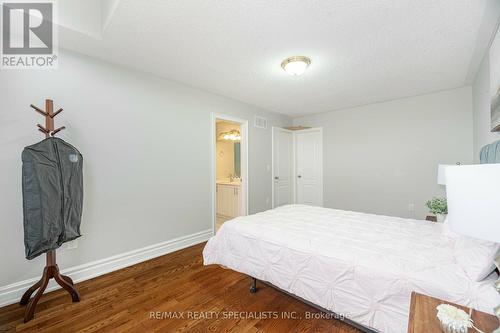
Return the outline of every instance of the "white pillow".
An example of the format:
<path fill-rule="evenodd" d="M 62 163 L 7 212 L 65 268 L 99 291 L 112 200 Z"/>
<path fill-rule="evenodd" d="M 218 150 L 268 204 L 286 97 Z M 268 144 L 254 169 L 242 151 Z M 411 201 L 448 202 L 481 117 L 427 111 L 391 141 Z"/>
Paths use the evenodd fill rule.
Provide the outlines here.
<path fill-rule="evenodd" d="M 468 276 L 468 277 L 477 282 L 481 281 L 494 271 L 496 266 L 495 265 L 494 260 L 500 252 L 500 243 L 495 243 L 464 236 L 461 235 L 455 242 L 455 246 L 454 251 L 457 263 L 462 267 Z"/>

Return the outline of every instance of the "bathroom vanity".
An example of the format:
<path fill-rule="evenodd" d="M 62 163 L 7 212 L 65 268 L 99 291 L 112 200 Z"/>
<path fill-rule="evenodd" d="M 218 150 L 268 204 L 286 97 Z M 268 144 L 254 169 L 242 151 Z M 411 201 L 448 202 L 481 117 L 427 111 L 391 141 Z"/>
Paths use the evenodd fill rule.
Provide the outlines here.
<path fill-rule="evenodd" d="M 218 180 L 216 185 L 217 199 L 217 215 L 225 219 L 230 219 L 236 217 L 240 215 L 241 207 L 241 194 L 240 192 L 241 184 L 239 180 L 232 180 L 234 181 L 226 180 Z"/>

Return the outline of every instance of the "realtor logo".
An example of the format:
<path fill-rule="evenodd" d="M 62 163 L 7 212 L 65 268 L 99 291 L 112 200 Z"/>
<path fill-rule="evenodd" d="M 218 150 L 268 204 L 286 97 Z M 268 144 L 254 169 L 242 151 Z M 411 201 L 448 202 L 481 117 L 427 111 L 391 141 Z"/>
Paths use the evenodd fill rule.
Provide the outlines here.
<path fill-rule="evenodd" d="M 2 19 L 1 66 L 2 69 L 30 69 L 35 68 L 40 69 L 57 68 L 57 56 L 55 48 L 54 9 L 54 4 L 51 2 L 26 2 L 2 1 L 1 15 Z"/>

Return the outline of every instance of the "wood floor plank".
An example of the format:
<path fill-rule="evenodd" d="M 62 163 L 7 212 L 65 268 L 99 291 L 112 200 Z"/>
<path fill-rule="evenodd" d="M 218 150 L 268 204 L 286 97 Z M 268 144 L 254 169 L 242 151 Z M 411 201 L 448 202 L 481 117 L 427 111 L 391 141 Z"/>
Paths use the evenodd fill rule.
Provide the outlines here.
<path fill-rule="evenodd" d="M 118 332 L 122 333 L 141 332 L 245 332 L 249 333 L 266 332 L 318 332 L 353 333 L 359 331 L 340 321 L 329 319 L 305 319 L 305 312 L 318 312 L 317 310 L 265 284 L 259 283 L 257 294 L 249 293 L 250 278 L 242 274 L 216 266 L 203 266 L 202 255 L 204 244 L 200 244 L 92 279 L 76 284 L 82 298 L 79 303 L 73 303 L 65 291 L 59 290 L 43 295 L 36 310 L 35 318 L 27 323 L 23 323 L 24 307 L 15 304 L 0 308 L 0 332 L 41 332 L 48 333 L 83 332 L 87 333 Z M 285 318 L 289 313 L 295 313 L 295 318 Z M 182 317 L 174 318 L 175 313 Z"/>

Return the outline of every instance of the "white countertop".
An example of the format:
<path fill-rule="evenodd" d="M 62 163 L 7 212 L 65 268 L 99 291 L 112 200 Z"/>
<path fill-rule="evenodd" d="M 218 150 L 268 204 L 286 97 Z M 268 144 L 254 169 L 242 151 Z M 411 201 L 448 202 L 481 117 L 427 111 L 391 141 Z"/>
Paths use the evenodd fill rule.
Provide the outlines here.
<path fill-rule="evenodd" d="M 233 180 L 233 182 L 232 182 L 228 179 L 219 179 L 215 182 L 219 185 L 224 185 L 239 186 L 241 185 L 241 181 L 238 179 Z"/>

